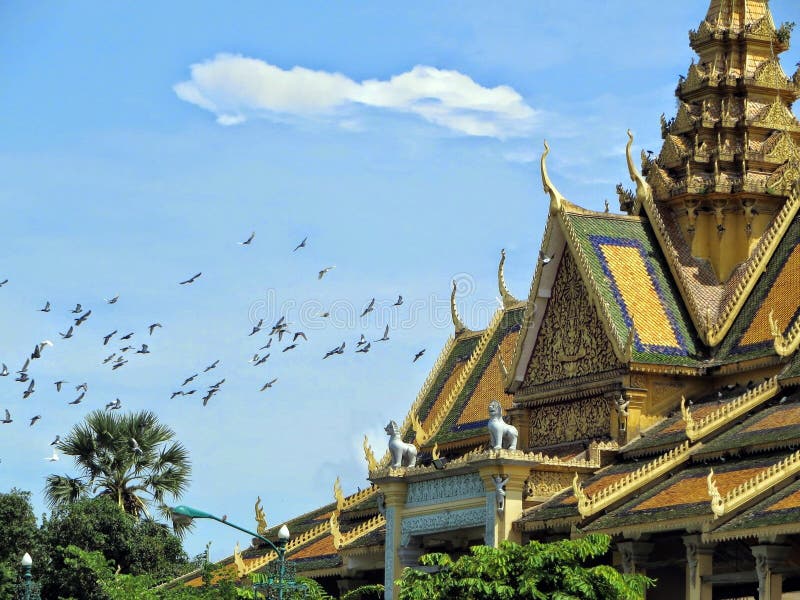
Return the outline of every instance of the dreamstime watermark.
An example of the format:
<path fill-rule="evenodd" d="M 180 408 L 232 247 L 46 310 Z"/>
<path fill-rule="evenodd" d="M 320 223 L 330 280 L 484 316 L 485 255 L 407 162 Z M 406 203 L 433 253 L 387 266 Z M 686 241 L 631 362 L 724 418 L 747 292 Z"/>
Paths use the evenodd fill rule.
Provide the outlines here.
<path fill-rule="evenodd" d="M 262 329 L 269 329 L 283 317 L 291 330 L 313 331 L 331 327 L 344 330 L 374 326 L 384 327 L 388 325 L 390 330 L 414 329 L 419 323 L 425 323 L 435 328 L 453 328 L 450 295 L 432 294 L 423 298 L 403 298 L 402 304 L 397 305 L 397 298 L 376 298 L 371 310 L 364 314 L 371 301 L 356 303 L 350 299 L 336 299 L 332 301 L 324 301 L 318 298 L 296 299 L 279 299 L 276 289 L 269 288 L 265 292 L 264 297 L 251 302 L 247 317 L 253 326 L 263 319 Z M 476 327 L 486 325 L 499 307 L 497 299 L 488 300 L 484 299 L 469 301 L 475 290 L 475 280 L 470 274 L 458 273 L 452 277 L 456 285 L 456 302 L 459 307 L 459 314 L 467 328 L 473 323 Z"/>

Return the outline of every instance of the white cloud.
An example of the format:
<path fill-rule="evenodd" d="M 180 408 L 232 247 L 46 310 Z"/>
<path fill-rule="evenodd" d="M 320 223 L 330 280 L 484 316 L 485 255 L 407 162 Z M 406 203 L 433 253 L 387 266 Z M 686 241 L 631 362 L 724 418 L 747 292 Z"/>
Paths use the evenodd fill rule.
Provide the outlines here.
<path fill-rule="evenodd" d="M 367 80 L 359 83 L 341 74 L 296 67 L 285 70 L 261 60 L 238 55 L 220 54 L 211 59 L 191 66 L 191 79 L 175 84 L 174 89 L 179 98 L 214 113 L 220 125 L 235 125 L 253 117 L 281 114 L 302 117 L 335 116 L 346 108 L 360 106 L 414 114 L 431 123 L 465 135 L 504 138 L 529 135 L 537 114 L 512 87 L 502 85 L 492 88 L 483 87 L 463 73 L 426 66 L 419 66 L 386 80 Z"/>

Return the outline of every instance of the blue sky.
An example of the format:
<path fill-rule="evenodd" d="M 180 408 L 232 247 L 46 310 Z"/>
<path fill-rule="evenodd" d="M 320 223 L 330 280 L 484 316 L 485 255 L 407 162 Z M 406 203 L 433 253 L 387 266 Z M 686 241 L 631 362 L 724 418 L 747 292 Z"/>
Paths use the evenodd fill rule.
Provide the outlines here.
<path fill-rule="evenodd" d="M 11 377 L 0 380 L 0 409 L 9 408 L 16 421 L 0 429 L 0 491 L 14 486 L 33 491 L 38 513 L 44 510 L 41 492 L 46 474 L 72 472 L 68 462 L 46 463 L 52 437 L 64 434 L 89 411 L 119 397 L 127 409 L 152 409 L 175 430 L 194 458 L 193 482 L 183 502 L 252 525 L 255 498 L 260 494 L 271 525 L 330 501 L 337 474 L 347 494 L 368 484 L 360 440 L 368 433 L 378 454 L 386 448 L 382 428 L 389 419 L 401 420 L 451 330 L 447 308 L 451 279 L 460 280 L 459 308 L 469 327 L 483 327 L 497 306 L 496 267 L 501 247 L 507 250 L 506 277 L 515 296 L 526 297 L 547 211 L 537 165 L 544 138 L 551 142 L 550 175 L 568 199 L 590 208 L 617 207 L 615 183 L 628 181 L 623 154 L 627 127 L 635 131 L 637 148 L 660 148 L 659 114 L 674 115 L 674 87 L 693 56 L 686 33 L 704 17 L 708 3 L 684 0 L 655 4 L 624 1 L 545 0 L 537 2 L 402 3 L 12 2 L 0 3 L 0 168 L 4 251 L 0 279 L 0 359 L 15 371 L 40 339 L 56 342 L 31 369 L 38 391 L 27 401 Z M 283 314 L 310 339 L 286 354 L 278 343 L 266 364 L 255 368 L 246 362 L 267 337 L 247 335 L 260 317 L 271 323 Z M 152 350 L 113 372 L 99 362 L 121 344 L 102 347 L 102 336 L 115 329 L 135 332 L 133 343 L 149 343 Z M 185 542 L 192 555 L 212 539 L 212 557 L 228 556 L 240 534 L 211 522 L 200 526 Z M 219 367 L 199 379 L 202 388 L 225 376 L 221 392 L 203 409 L 199 395 L 169 400 L 184 379 L 219 358 Z M 72 340 L 61 340 L 77 301 L 94 311 Z M 350 351 L 361 334 L 377 339 L 388 322 L 392 339 L 364 356 Z M 53 380 L 90 383 L 85 402 L 69 407 L 72 391 L 56 393 Z M 794 0 L 772 0 L 775 22 L 800 20 Z M 348 353 L 322 361 L 324 352 L 346 340 Z M 790 75 L 800 56 L 793 48 L 781 60 Z M 357 317 L 373 296 L 377 309 L 365 318 Z M 200 270 L 204 274 L 191 287 L 177 284 Z M 145 327 L 156 320 L 165 326 L 150 338 Z M 263 394 L 258 388 L 276 376 L 279 382 Z M 428 352 L 414 365 L 410 358 L 422 347 Z M 293 247 L 308 235 L 308 247 L 293 253 Z M 36 413 L 43 417 L 33 428 L 25 422 Z M 254 230 L 253 245 L 238 246 Z M 319 282 L 319 269 L 336 266 Z M 53 312 L 37 312 L 49 299 Z M 405 305 L 390 307 L 400 293 Z"/>

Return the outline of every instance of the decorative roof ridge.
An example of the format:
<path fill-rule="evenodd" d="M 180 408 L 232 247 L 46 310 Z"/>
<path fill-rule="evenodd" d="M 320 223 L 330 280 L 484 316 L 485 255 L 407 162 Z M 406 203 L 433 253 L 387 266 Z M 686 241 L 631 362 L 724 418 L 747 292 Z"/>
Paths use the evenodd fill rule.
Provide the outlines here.
<path fill-rule="evenodd" d="M 704 315 L 692 289 L 692 283 L 688 276 L 681 267 L 678 252 L 673 243 L 665 223 L 653 197 L 652 190 L 647 182 L 643 179 L 634 166 L 631 154 L 631 147 L 634 139 L 632 133 L 628 130 L 629 141 L 626 146 L 626 157 L 631 179 L 637 183 L 636 198 L 643 208 L 652 227 L 661 249 L 687 308 L 696 329 L 703 341 L 707 341 L 707 334 L 706 330 L 708 317 Z"/>
<path fill-rule="evenodd" d="M 774 348 L 777 354 L 782 357 L 787 357 L 795 353 L 800 347 L 800 318 L 796 319 L 789 330 L 786 335 L 782 335 L 778 323 L 774 320 L 773 313 L 770 309 L 769 318 L 771 333 L 774 339 Z"/>
<path fill-rule="evenodd" d="M 622 363 L 626 362 L 624 340 L 628 339 L 629 331 L 621 332 L 612 318 L 610 305 L 601 292 L 599 285 L 595 279 L 590 266 L 581 246 L 579 238 L 562 205 L 557 214 L 558 220 L 576 263 L 585 285 L 597 308 L 601 322 L 617 358 Z"/>
<path fill-rule="evenodd" d="M 404 435 L 412 425 L 412 421 L 416 416 L 421 406 L 432 387 L 443 366 L 455 345 L 455 336 L 450 335 L 436 360 L 410 408 L 401 426 L 401 430 Z M 387 466 L 391 459 L 391 454 L 388 448 L 387 448 L 382 458 L 377 464 L 378 470 Z M 365 451 L 367 446 L 367 441 L 365 437 Z"/>
<path fill-rule="evenodd" d="M 351 530 L 344 533 L 340 532 L 339 543 L 336 543 L 336 536 L 334 536 L 334 545 L 337 550 L 341 549 L 356 541 L 360 538 L 386 525 L 386 518 L 379 514 L 361 523 L 356 527 Z M 337 527 L 338 529 L 338 520 Z"/>
<path fill-rule="evenodd" d="M 686 436 L 693 442 L 705 436 L 714 431 L 724 424 L 748 412 L 758 405 L 775 396 L 780 388 L 777 376 L 773 376 L 765 381 L 729 402 L 722 405 L 714 411 L 700 419 L 693 419 L 690 409 L 686 405 L 686 399 L 682 395 L 681 404 L 681 413 L 686 425 Z"/>
<path fill-rule="evenodd" d="M 800 207 L 800 179 L 793 187 L 787 200 L 774 218 L 772 224 L 763 235 L 747 262 L 747 266 L 742 274 L 736 287 L 720 312 L 715 324 L 709 328 L 706 334 L 707 343 L 712 346 L 719 344 L 732 326 L 734 321 L 756 284 L 792 222 Z"/>
<path fill-rule="evenodd" d="M 329 533 L 331 529 L 330 518 L 294 538 L 288 541 L 285 552 L 287 558 L 292 551 L 323 535 Z M 271 550 L 260 557 L 250 559 L 250 562 L 245 565 L 245 569 L 239 573 L 239 578 L 247 575 L 267 565 L 278 557 L 275 551 Z"/>
<path fill-rule="evenodd" d="M 575 496 L 578 501 L 578 509 L 582 517 L 587 517 L 618 501 L 647 484 L 657 479 L 675 467 L 686 461 L 690 455 L 690 442 L 686 440 L 683 444 L 663 454 L 634 471 L 619 479 L 590 496 L 585 493 L 576 472 L 572 485 Z"/>
<path fill-rule="evenodd" d="M 452 282 L 452 288 L 450 300 L 451 317 L 455 330 L 455 336 L 470 332 L 463 322 L 457 308 L 456 300 L 455 300 L 457 288 L 457 284 L 454 279 Z"/>
<path fill-rule="evenodd" d="M 717 487 L 712 468 L 707 477 L 707 487 L 711 502 L 711 507 L 715 519 L 722 516 L 754 499 L 785 479 L 800 472 L 800 449 L 761 471 L 746 481 L 732 489 L 723 496 Z"/>
<path fill-rule="evenodd" d="M 540 160 L 540 168 L 542 181 L 544 192 L 550 196 L 550 207 L 549 209 L 551 214 L 556 213 L 562 206 L 566 200 L 553 184 L 549 176 L 546 164 L 546 159 L 549 154 L 550 150 L 549 146 L 546 140 L 544 140 L 544 151 Z"/>
<path fill-rule="evenodd" d="M 374 484 L 369 487 L 359 491 L 344 498 L 341 506 L 337 506 L 337 509 L 341 511 L 345 511 L 369 498 L 378 494 L 379 490 Z"/>
<path fill-rule="evenodd" d="M 504 272 L 504 266 L 506 258 L 505 250 L 501 248 L 501 256 L 498 268 L 498 287 L 502 303 L 504 309 L 509 309 L 522 303 L 512 295 L 508 289 L 505 279 Z"/>
<path fill-rule="evenodd" d="M 483 332 L 474 350 L 459 373 L 455 382 L 447 398 L 438 411 L 431 422 L 426 433 L 427 439 L 430 439 L 438 433 L 441 426 L 454 405 L 456 400 L 463 390 L 465 383 L 474 370 L 479 360 L 488 346 L 490 340 L 496 332 L 505 313 L 505 309 L 500 309 L 496 311 L 489 324 Z"/>

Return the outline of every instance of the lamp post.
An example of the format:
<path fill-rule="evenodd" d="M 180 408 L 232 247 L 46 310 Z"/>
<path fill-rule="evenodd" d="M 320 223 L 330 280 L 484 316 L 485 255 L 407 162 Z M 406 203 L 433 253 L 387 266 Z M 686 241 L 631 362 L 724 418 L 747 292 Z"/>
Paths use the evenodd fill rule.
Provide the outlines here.
<path fill-rule="evenodd" d="M 23 576 L 24 580 L 24 600 L 30 600 L 31 596 L 31 582 L 32 578 L 31 571 L 33 561 L 29 553 L 26 552 L 21 559 L 21 564 L 24 570 Z"/>
<path fill-rule="evenodd" d="M 239 526 L 226 519 L 222 519 L 209 513 L 190 507 L 184 505 L 180 505 L 171 509 L 173 522 L 177 524 L 186 525 L 190 524 L 193 519 L 198 518 L 204 518 L 214 520 L 248 534 L 268 544 L 278 555 L 278 579 L 277 583 L 279 600 L 283 600 L 284 594 L 286 567 L 285 555 L 287 542 L 290 540 L 290 533 L 288 528 L 284 523 L 279 530 L 277 544 L 257 533 Z M 291 583 L 286 587 L 292 587 Z"/>

